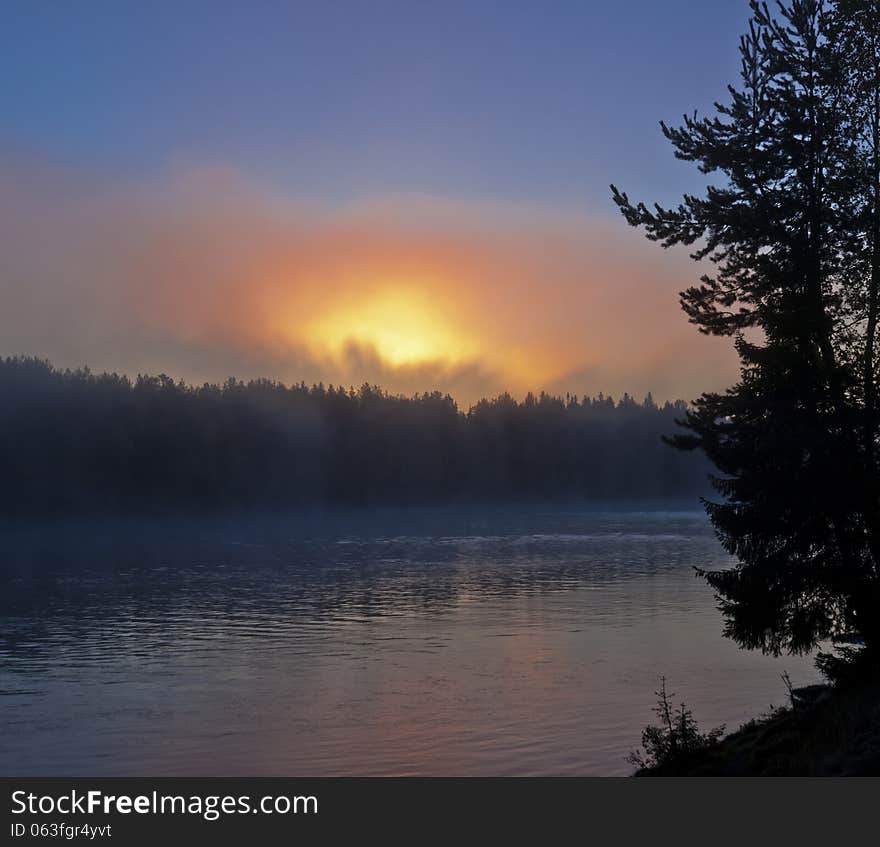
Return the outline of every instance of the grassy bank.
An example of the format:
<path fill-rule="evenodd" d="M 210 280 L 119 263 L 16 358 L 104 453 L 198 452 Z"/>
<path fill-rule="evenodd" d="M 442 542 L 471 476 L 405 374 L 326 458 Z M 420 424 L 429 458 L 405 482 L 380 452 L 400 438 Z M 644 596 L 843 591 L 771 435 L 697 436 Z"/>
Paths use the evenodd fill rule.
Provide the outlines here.
<path fill-rule="evenodd" d="M 793 691 L 790 706 L 751 721 L 736 731 L 697 749 L 671 755 L 638 770 L 636 776 L 880 776 L 880 678 L 872 676 L 870 680 L 836 685 L 818 685 Z"/>

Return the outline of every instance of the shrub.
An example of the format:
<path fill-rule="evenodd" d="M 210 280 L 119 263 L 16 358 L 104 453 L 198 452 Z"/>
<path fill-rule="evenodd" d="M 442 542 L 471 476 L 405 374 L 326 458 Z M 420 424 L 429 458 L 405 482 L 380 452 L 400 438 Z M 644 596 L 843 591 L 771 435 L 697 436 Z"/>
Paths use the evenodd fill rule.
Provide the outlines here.
<path fill-rule="evenodd" d="M 692 711 L 683 702 L 675 709 L 672 704 L 673 694 L 667 694 L 665 675 L 661 680 L 660 690 L 656 691 L 657 705 L 653 710 L 660 720 L 660 726 L 649 725 L 642 732 L 642 749 L 631 752 L 626 759 L 637 769 L 648 769 L 666 766 L 677 763 L 699 751 L 705 750 L 717 744 L 725 730 L 725 726 L 721 725 L 704 734 L 700 732 Z"/>

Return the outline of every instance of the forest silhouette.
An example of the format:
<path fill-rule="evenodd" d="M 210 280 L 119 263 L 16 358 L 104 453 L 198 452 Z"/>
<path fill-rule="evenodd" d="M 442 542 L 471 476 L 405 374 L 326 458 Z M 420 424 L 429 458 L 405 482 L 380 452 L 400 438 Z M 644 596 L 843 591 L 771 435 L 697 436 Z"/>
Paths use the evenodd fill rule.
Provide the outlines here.
<path fill-rule="evenodd" d="M 6 515 L 58 515 L 108 510 L 127 512 L 270 507 L 434 503 L 481 499 L 524 500 L 575 498 L 609 501 L 695 498 L 707 489 L 708 463 L 701 455 L 672 452 L 662 442 L 688 408 L 682 401 L 656 404 L 650 396 L 639 402 L 625 393 L 622 398 L 528 395 L 521 402 L 506 394 L 480 401 L 464 413 L 450 396 L 435 391 L 406 398 L 367 384 L 358 389 L 300 383 L 289 386 L 265 379 L 190 386 L 164 375 L 136 377 L 57 369 L 43 359 L 16 357 L 0 360 L 0 461 L 5 483 L 0 492 L 0 512 Z"/>

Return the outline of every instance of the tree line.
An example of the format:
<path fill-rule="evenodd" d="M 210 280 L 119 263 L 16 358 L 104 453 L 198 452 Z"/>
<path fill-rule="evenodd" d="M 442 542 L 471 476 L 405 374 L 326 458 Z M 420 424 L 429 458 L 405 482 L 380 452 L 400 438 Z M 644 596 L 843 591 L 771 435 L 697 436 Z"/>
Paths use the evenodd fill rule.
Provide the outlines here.
<path fill-rule="evenodd" d="M 315 505 L 322 506 L 445 502 L 473 498 L 530 499 L 561 497 L 613 500 L 640 498 L 695 498 L 706 486 L 707 465 L 701 457 L 678 455 L 660 442 L 687 410 L 686 404 L 624 398 L 530 395 L 520 402 L 507 394 L 480 401 L 464 413 L 450 396 L 434 392 L 405 397 L 366 384 L 358 389 L 257 380 L 191 386 L 165 376 L 94 374 L 87 369 L 61 370 L 38 358 L 0 358 L 0 510 L 4 514 L 59 514 L 99 510 L 158 510 Z"/>

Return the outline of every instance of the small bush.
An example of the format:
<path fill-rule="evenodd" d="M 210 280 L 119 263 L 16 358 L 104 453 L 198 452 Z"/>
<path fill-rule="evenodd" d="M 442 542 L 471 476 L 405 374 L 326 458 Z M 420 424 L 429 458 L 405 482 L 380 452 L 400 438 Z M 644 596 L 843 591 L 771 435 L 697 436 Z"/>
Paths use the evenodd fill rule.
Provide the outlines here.
<path fill-rule="evenodd" d="M 717 744 L 725 730 L 724 724 L 706 733 L 701 733 L 691 710 L 683 702 L 675 709 L 672 704 L 673 694 L 668 694 L 666 688 L 666 678 L 662 676 L 660 690 L 655 692 L 658 704 L 653 710 L 660 720 L 660 726 L 649 725 L 642 732 L 642 749 L 631 752 L 626 759 L 637 769 L 648 769 L 671 765 L 677 763 L 699 751 L 705 750 Z"/>

